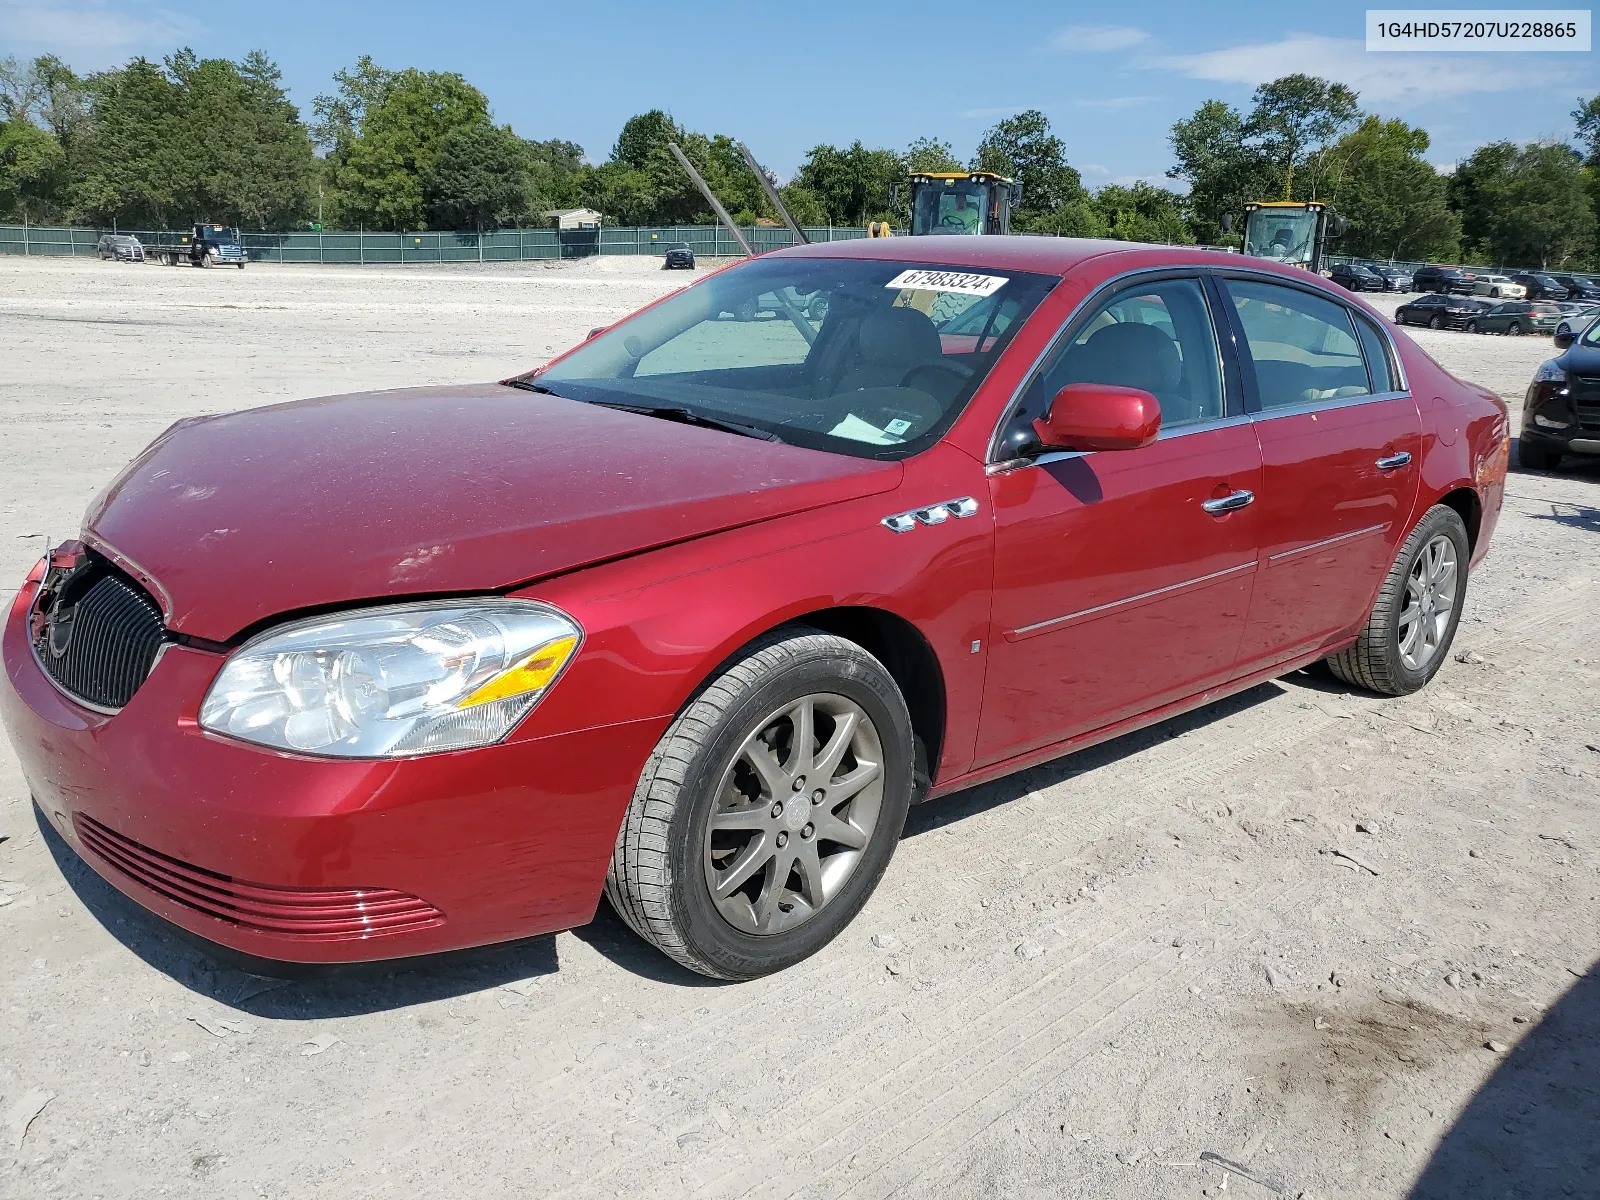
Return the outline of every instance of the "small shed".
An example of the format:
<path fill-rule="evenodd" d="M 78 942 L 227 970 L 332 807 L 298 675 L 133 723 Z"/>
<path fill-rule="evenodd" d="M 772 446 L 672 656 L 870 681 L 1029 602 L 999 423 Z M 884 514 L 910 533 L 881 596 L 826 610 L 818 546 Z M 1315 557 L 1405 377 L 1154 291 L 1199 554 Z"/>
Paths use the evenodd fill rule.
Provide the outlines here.
<path fill-rule="evenodd" d="M 558 230 L 591 230 L 600 228 L 603 218 L 601 213 L 588 208 L 575 208 L 573 209 L 551 210 L 544 213 L 545 218 L 552 220 Z"/>

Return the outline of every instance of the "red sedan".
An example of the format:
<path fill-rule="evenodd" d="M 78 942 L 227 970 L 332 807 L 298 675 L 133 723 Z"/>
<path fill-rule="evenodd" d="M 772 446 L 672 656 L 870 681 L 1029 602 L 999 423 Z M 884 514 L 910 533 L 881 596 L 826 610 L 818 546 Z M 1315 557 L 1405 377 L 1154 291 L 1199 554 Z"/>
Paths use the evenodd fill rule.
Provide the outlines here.
<path fill-rule="evenodd" d="M 259 958 L 305 962 L 383 959 L 495 942 L 588 922 L 602 893 L 639 934 L 694 971 L 735 980 L 782 968 L 820 949 L 854 917 L 884 873 L 911 804 L 1030 766 L 1324 659 L 1342 680 L 1391 695 L 1424 687 L 1443 661 L 1500 509 L 1508 452 L 1507 410 L 1494 394 L 1455 379 L 1360 302 L 1301 271 L 1225 254 L 1071 239 L 929 237 L 800 247 L 739 264 L 659 301 L 532 374 L 498 384 L 341 396 L 179 422 L 157 439 L 91 504 L 78 539 L 53 550 L 21 587 L 4 630 L 3 716 L 39 809 L 94 870 L 153 912 L 202 937 Z"/>

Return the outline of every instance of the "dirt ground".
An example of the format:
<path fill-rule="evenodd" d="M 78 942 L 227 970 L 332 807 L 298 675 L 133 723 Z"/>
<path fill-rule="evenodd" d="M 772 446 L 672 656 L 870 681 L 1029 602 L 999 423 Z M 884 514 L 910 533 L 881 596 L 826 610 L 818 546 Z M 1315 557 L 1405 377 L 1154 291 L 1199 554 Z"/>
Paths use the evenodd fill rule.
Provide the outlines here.
<path fill-rule="evenodd" d="M 759 982 L 723 987 L 689 975 L 635 941 L 609 912 L 572 933 L 396 970 L 286 985 L 241 974 L 176 941 L 74 859 L 37 819 L 8 745 L 0 759 L 0 1197 L 708 1196 L 1191 1197 L 1233 1192 L 1294 1197 L 1600 1195 L 1600 642 L 1600 463 L 1556 475 L 1516 473 L 1489 559 L 1472 580 L 1453 656 L 1429 689 L 1399 701 L 1353 692 L 1322 671 L 1300 673 L 1119 741 L 917 809 L 879 893 L 839 941 L 798 968 Z M 47 543 L 71 535 L 88 500 L 147 441 L 177 417 L 342 390 L 499 377 L 533 364 L 684 279 L 637 260 L 487 270 L 254 267 L 242 272 L 0 258 L 0 580 L 18 580 Z M 1518 401 L 1549 342 L 1419 330 L 1412 335 L 1447 367 Z"/>

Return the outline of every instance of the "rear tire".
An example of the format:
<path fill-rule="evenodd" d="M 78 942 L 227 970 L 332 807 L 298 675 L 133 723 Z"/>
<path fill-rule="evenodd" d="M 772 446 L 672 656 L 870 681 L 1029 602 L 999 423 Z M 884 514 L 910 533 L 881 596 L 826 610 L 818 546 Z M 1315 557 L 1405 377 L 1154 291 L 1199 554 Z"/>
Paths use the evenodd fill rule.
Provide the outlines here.
<path fill-rule="evenodd" d="M 1506 333 L 1510 336 L 1522 336 L 1523 330 L 1519 322 L 1513 321 L 1508 325 Z"/>
<path fill-rule="evenodd" d="M 1445 505 L 1435 505 L 1427 511 L 1407 538 L 1384 581 L 1369 619 L 1355 643 L 1325 660 L 1335 675 L 1346 683 L 1391 696 L 1406 695 L 1425 687 L 1448 655 L 1465 598 L 1470 554 L 1466 530 L 1459 514 Z M 1450 561 L 1447 613 L 1438 612 L 1445 593 L 1437 588 L 1428 595 L 1427 580 L 1418 581 L 1419 561 L 1425 575 L 1431 575 L 1433 556 Z M 1419 642 L 1413 642 L 1408 662 L 1407 640 L 1414 630 Z"/>
<path fill-rule="evenodd" d="M 1562 456 L 1561 451 L 1554 451 L 1541 447 L 1529 445 L 1525 440 L 1519 439 L 1518 448 L 1519 465 L 1525 470 L 1547 472 L 1556 470 Z"/>
<path fill-rule="evenodd" d="M 1435 314 L 1429 320 L 1428 325 L 1430 329 L 1439 330 L 1444 327 L 1444 321 L 1441 315 Z"/>
<path fill-rule="evenodd" d="M 650 755 L 618 834 L 604 889 L 612 907 L 636 933 L 690 970 L 721 980 L 746 980 L 791 966 L 825 946 L 851 921 L 880 881 L 902 832 L 913 788 L 913 734 L 904 698 L 880 661 L 852 642 L 802 626 L 787 626 L 756 641 L 682 711 Z M 831 765 L 820 758 L 834 738 L 844 738 Z M 801 709 L 813 735 L 800 755 Z M 723 878 L 743 880 L 716 897 Z"/>

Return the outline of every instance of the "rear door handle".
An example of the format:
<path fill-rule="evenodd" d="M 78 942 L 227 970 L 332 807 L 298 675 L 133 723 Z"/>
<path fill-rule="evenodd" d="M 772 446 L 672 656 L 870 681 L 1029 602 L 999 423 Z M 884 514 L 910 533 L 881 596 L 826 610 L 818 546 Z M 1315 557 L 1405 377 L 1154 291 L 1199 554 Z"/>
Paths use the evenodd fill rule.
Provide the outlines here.
<path fill-rule="evenodd" d="M 1399 469 L 1409 465 L 1412 460 L 1412 454 L 1402 451 L 1391 455 L 1379 458 L 1374 464 L 1382 471 L 1389 471 Z"/>
<path fill-rule="evenodd" d="M 1220 515 L 1246 507 L 1254 501 L 1255 497 L 1253 492 L 1246 490 L 1237 490 L 1226 496 L 1208 500 L 1202 502 L 1202 508 L 1210 515 Z"/>

